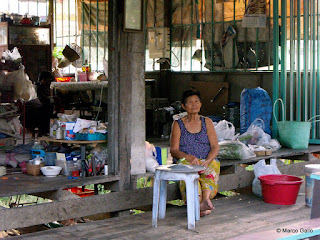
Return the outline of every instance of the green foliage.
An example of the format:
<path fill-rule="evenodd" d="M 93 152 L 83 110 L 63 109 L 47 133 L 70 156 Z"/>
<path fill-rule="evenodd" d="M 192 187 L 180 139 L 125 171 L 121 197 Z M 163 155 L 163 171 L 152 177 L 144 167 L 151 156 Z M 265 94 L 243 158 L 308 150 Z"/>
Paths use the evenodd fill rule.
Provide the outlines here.
<path fill-rule="evenodd" d="M 98 194 L 101 195 L 108 193 L 112 192 L 111 191 L 111 190 L 104 189 L 104 185 L 103 184 L 99 184 L 97 185 L 98 189 Z M 85 188 L 92 190 L 94 190 L 94 184 L 90 184 L 92 185 L 86 185 Z"/>
<path fill-rule="evenodd" d="M 43 198 L 25 194 L 24 194 L 19 196 L 20 195 L 10 197 L 6 197 L 0 198 L 0 205 L 4 207 L 9 208 L 11 203 L 12 206 L 13 205 L 17 206 L 26 205 L 32 205 L 42 203 L 50 202 L 51 200 Z"/>
<path fill-rule="evenodd" d="M 180 206 L 186 205 L 184 201 L 180 199 L 176 199 L 178 200 L 174 200 L 167 202 L 173 205 Z"/>
<path fill-rule="evenodd" d="M 218 193 L 220 193 L 220 194 L 225 196 L 228 197 L 239 195 L 240 194 L 233 191 L 222 191 Z"/>
<path fill-rule="evenodd" d="M 247 171 L 253 171 L 253 165 L 248 165 L 246 168 Z"/>
<path fill-rule="evenodd" d="M 63 56 L 62 52 L 64 48 L 62 47 L 55 47 L 53 50 L 52 54 L 53 56 L 54 57 L 58 59 L 64 58 L 63 57 Z"/>
<path fill-rule="evenodd" d="M 151 187 L 152 185 L 152 181 L 151 177 L 144 177 L 137 179 L 137 188 L 142 188 Z"/>
<path fill-rule="evenodd" d="M 144 211 L 135 209 L 131 209 L 133 210 L 130 210 L 130 214 L 132 215 L 141 214 L 139 213 L 144 213 Z"/>

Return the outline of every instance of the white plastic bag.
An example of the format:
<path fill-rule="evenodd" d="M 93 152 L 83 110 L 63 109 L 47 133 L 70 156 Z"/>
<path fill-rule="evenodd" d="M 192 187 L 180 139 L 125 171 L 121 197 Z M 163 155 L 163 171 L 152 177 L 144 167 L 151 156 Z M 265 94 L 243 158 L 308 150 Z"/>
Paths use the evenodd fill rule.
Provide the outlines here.
<path fill-rule="evenodd" d="M 251 150 L 244 144 L 238 141 L 234 141 L 228 140 L 230 141 L 224 141 L 219 143 L 220 148 L 218 156 L 218 159 L 237 160 L 246 159 L 256 156 L 254 152 Z"/>
<path fill-rule="evenodd" d="M 281 146 L 280 142 L 276 139 L 271 139 L 269 143 L 268 144 L 264 144 L 263 147 L 265 147 L 265 149 L 273 151 L 276 151 L 281 148 Z"/>
<path fill-rule="evenodd" d="M 159 164 L 156 159 L 156 150 L 154 145 L 146 141 L 145 143 L 145 147 L 146 165 L 146 169 L 148 172 L 152 172 L 154 173 L 156 169 L 159 165 Z"/>
<path fill-rule="evenodd" d="M 270 135 L 264 132 L 264 123 L 262 119 L 257 118 L 254 122 L 252 122 L 246 132 L 242 134 L 238 137 L 238 140 L 247 145 L 256 145 L 260 146 L 265 145 L 270 143 L 271 137 Z"/>
<path fill-rule="evenodd" d="M 266 165 L 264 158 L 263 160 L 261 160 L 253 166 L 255 177 L 252 184 L 252 190 L 255 195 L 262 197 L 262 192 L 260 180 L 257 178 L 263 175 L 276 174 L 281 174 L 281 173 L 277 167 L 276 163 L 276 159 L 270 159 L 270 165 Z"/>
<path fill-rule="evenodd" d="M 2 53 L 2 57 L 7 60 L 10 60 L 15 61 L 22 58 L 17 48 L 18 47 L 14 47 L 12 51 L 8 50 L 7 50 Z"/>
<path fill-rule="evenodd" d="M 235 128 L 233 124 L 232 123 L 225 120 L 222 120 L 218 122 L 218 123 L 215 127 L 216 134 L 219 142 L 225 140 L 234 140 L 235 138 Z"/>

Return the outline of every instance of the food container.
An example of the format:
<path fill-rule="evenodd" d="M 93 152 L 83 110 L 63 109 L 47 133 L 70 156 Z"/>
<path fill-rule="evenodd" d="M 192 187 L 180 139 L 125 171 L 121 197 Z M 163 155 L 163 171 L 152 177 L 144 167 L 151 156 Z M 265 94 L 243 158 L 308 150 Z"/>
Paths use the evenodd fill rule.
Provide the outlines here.
<path fill-rule="evenodd" d="M 43 166 L 42 168 L 41 166 L 41 171 L 43 174 L 44 175 L 48 177 L 56 177 L 61 172 L 62 168 L 63 167 L 57 166 Z"/>

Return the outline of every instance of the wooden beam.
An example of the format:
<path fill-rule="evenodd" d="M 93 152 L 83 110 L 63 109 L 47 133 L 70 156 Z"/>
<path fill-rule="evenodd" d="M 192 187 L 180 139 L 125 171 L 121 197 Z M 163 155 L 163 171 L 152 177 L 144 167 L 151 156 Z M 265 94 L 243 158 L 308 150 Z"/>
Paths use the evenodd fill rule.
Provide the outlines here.
<path fill-rule="evenodd" d="M 62 220 L 92 215 L 100 213 L 112 212 L 132 209 L 144 206 L 152 205 L 153 188 L 144 188 L 130 191 L 114 192 L 108 194 L 91 196 L 78 199 L 67 200 L 22 207 L 20 208 L 0 209 L 0 230 L 5 230 L 30 226 Z M 167 200 L 180 199 L 180 193 L 177 184 L 168 184 L 168 193 Z"/>
<path fill-rule="evenodd" d="M 119 97 L 120 99 L 119 90 L 119 70 L 120 66 L 119 41 L 120 36 L 118 26 L 119 18 L 118 14 L 119 3 L 114 0 L 110 0 L 108 3 L 108 85 L 109 83 L 108 90 L 108 142 L 109 158 L 108 163 L 110 172 L 119 173 L 119 150 L 118 146 L 119 138 Z"/>

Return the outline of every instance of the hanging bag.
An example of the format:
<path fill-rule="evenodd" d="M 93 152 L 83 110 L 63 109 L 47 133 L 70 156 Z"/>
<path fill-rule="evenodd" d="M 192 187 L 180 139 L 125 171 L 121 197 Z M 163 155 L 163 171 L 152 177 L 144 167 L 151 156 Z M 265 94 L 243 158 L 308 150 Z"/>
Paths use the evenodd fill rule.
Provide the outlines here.
<path fill-rule="evenodd" d="M 317 117 L 319 117 L 319 115 L 315 116 L 311 118 L 306 122 L 298 121 L 278 121 L 275 114 L 275 108 L 277 101 L 281 102 L 282 108 L 282 116 L 284 116 L 284 112 L 285 110 L 283 101 L 279 97 L 275 102 L 273 106 L 273 114 L 275 119 L 277 123 L 279 138 L 280 143 L 284 146 L 289 148 L 296 149 L 304 149 L 308 148 L 309 141 L 310 135 L 311 123 L 320 121 L 320 120 L 316 120 L 312 121 L 311 120 Z"/>
<path fill-rule="evenodd" d="M 263 159 L 253 165 L 254 173 L 255 177 L 252 184 L 252 190 L 255 195 L 262 197 L 262 193 L 260 180 L 257 178 L 263 175 L 277 174 L 281 174 L 281 173 L 277 167 L 276 160 L 277 159 L 270 159 L 270 165 L 267 165 L 265 161 L 265 159 Z"/>

